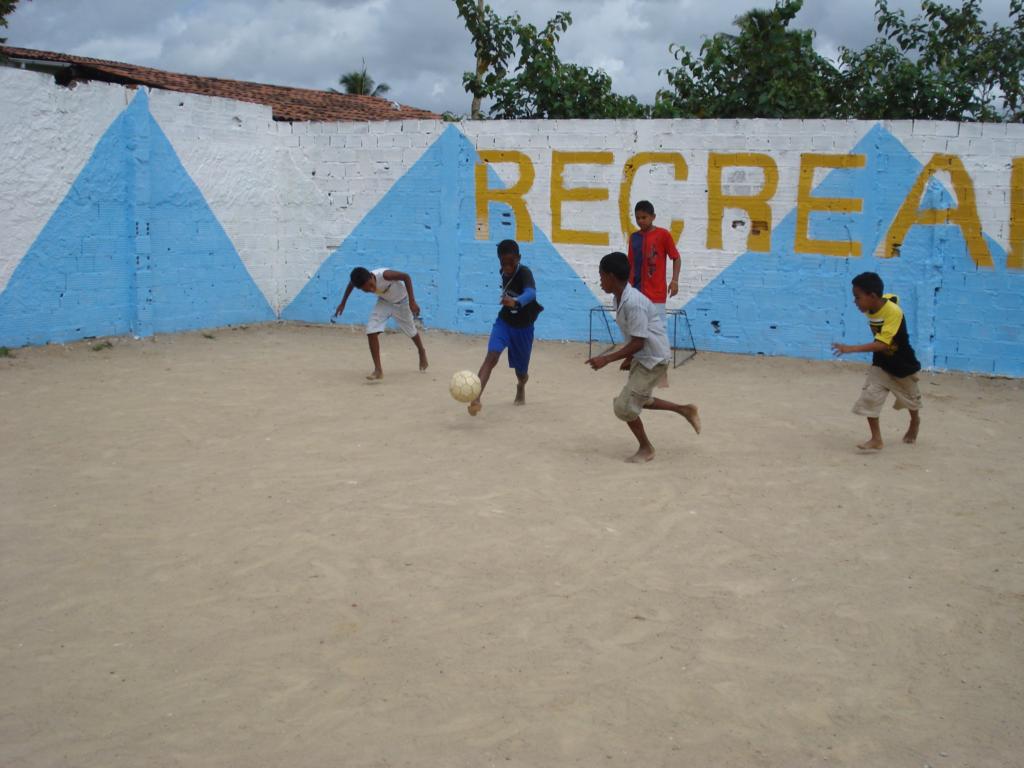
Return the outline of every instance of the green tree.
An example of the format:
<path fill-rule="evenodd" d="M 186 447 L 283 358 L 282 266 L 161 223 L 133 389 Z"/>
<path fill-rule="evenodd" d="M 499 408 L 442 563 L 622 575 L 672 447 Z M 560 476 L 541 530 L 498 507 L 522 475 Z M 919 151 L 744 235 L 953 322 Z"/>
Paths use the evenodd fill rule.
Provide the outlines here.
<path fill-rule="evenodd" d="M 886 0 L 876 0 L 876 23 L 881 36 L 860 52 L 843 48 L 840 57 L 848 98 L 848 116 L 872 119 L 942 119 L 960 121 L 1024 120 L 1024 0 L 1010 0 L 1010 25 L 988 24 L 980 18 L 980 0 L 964 0 L 959 9 L 931 0 L 922 0 L 922 13 L 909 21 L 903 11 L 891 11 Z"/>
<path fill-rule="evenodd" d="M 390 91 L 390 87 L 386 82 L 377 84 L 367 71 L 365 60 L 363 60 L 361 70 L 351 71 L 340 76 L 339 83 L 344 89 L 344 93 L 352 95 L 365 95 L 377 97 L 381 97 Z M 331 91 L 337 93 L 332 87 Z"/>
<path fill-rule="evenodd" d="M 561 61 L 556 48 L 561 36 L 572 24 L 571 13 L 558 11 L 542 28 L 523 22 L 518 13 L 501 18 L 487 5 L 479 0 L 455 0 L 459 16 L 463 18 L 473 39 L 477 62 L 476 71 L 464 73 L 463 86 L 473 97 L 471 117 L 481 118 L 481 101 L 486 98 L 494 99 L 488 113 L 493 117 L 504 119 L 539 118 L 618 118 L 646 116 L 650 111 L 635 98 L 613 93 L 611 78 L 602 70 Z"/>
<path fill-rule="evenodd" d="M 661 72 L 667 77 L 669 89 L 659 91 L 654 115 L 705 118 L 793 118 L 838 117 L 842 111 L 842 77 L 834 65 L 813 49 L 813 30 L 790 29 L 790 25 L 803 4 L 803 0 L 777 0 L 773 9 L 753 9 L 735 19 L 739 34 L 719 33 L 705 40 L 697 56 L 678 44 L 669 47 L 678 65 Z"/>

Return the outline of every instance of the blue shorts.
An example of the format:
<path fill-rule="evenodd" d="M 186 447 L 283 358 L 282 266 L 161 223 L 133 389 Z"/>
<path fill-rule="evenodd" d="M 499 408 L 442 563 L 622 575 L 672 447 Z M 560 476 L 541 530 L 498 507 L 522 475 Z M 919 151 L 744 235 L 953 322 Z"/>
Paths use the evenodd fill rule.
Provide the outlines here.
<path fill-rule="evenodd" d="M 488 343 L 488 352 L 499 354 L 508 348 L 508 366 L 515 369 L 518 376 L 525 376 L 528 372 L 534 334 L 534 329 L 533 325 L 521 328 L 513 327 L 500 318 L 497 318 L 492 328 Z"/>

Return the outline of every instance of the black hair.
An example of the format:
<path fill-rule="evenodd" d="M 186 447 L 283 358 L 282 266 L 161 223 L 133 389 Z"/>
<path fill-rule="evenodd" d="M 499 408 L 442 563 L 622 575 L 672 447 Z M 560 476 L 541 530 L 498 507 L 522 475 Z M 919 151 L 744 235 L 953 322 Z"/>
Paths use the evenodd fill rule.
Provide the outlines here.
<path fill-rule="evenodd" d="M 873 294 L 881 297 L 884 290 L 884 285 L 882 279 L 877 273 L 871 272 L 865 272 L 858 275 L 852 279 L 852 285 L 858 288 L 866 294 Z"/>
<path fill-rule="evenodd" d="M 655 216 L 655 210 L 653 204 L 646 200 L 641 200 L 635 204 L 634 212 L 644 212 L 652 216 Z"/>
<path fill-rule="evenodd" d="M 514 240 L 510 239 L 506 239 L 498 243 L 497 248 L 497 252 L 498 256 L 509 255 L 520 256 L 519 244 Z"/>
<path fill-rule="evenodd" d="M 357 289 L 361 289 L 372 276 L 369 270 L 363 267 L 355 267 L 350 274 L 350 280 L 352 285 Z"/>
<path fill-rule="evenodd" d="M 600 272 L 610 274 L 619 280 L 624 282 L 628 280 L 629 276 L 629 266 L 628 257 L 623 252 L 613 252 L 606 255 L 601 259 L 599 267 Z"/>

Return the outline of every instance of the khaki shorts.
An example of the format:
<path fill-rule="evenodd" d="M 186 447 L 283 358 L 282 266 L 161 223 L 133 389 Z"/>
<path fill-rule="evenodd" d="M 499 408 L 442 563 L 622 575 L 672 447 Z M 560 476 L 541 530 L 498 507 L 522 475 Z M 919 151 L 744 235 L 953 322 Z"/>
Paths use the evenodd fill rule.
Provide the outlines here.
<path fill-rule="evenodd" d="M 623 421 L 630 422 L 639 417 L 644 406 L 652 402 L 654 398 L 652 394 L 655 387 L 667 372 L 669 366 L 668 362 L 660 363 L 652 369 L 648 369 L 636 361 L 632 361 L 628 381 L 620 393 L 613 401 L 613 409 L 616 416 Z"/>
<path fill-rule="evenodd" d="M 870 367 L 861 394 L 853 408 L 853 413 L 870 418 L 879 417 L 887 396 L 891 392 L 894 396 L 894 409 L 905 408 L 912 411 L 916 411 L 922 408 L 922 400 L 918 384 L 918 375 L 912 375 L 898 379 L 875 365 Z"/>

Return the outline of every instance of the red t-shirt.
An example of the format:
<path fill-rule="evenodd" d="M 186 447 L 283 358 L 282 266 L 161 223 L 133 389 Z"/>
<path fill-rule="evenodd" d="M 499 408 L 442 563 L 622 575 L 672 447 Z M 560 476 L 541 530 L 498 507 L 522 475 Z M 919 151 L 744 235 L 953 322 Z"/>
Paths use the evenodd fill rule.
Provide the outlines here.
<path fill-rule="evenodd" d="M 671 234 L 668 230 L 656 226 L 645 232 L 637 230 L 629 237 L 628 254 L 630 273 L 630 284 L 637 288 L 653 303 L 664 304 L 667 300 L 667 259 L 678 260 L 680 256 L 677 250 Z"/>

